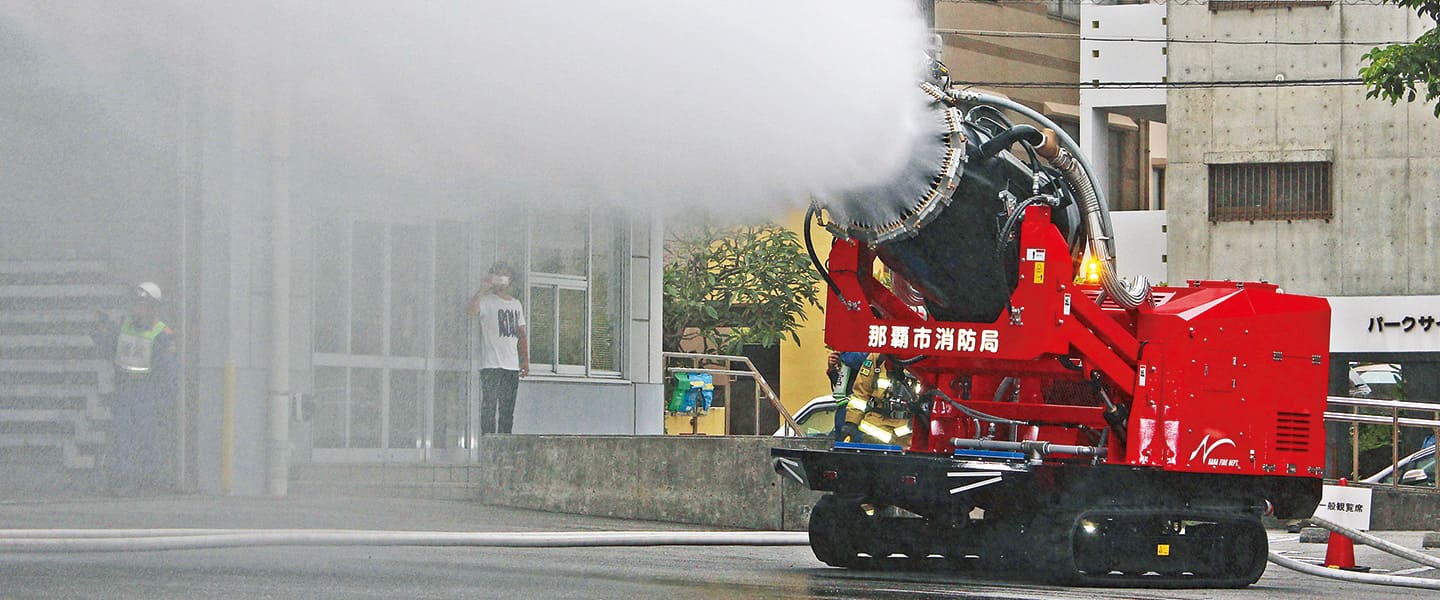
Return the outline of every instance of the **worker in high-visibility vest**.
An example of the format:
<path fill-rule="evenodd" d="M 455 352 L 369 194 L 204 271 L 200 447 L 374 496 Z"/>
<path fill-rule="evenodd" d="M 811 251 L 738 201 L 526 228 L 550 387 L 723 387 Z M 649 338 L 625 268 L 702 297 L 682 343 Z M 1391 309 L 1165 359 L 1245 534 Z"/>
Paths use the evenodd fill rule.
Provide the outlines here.
<path fill-rule="evenodd" d="M 880 377 L 881 355 L 872 353 L 866 356 L 852 385 L 849 397 L 844 407 L 845 417 L 844 439 L 850 441 L 863 441 L 908 447 L 912 431 L 909 412 L 896 406 L 903 406 L 891 401 L 889 390 L 890 379 Z"/>
<path fill-rule="evenodd" d="M 174 480 L 167 467 L 170 458 L 166 450 L 175 399 L 178 392 L 178 366 L 174 332 L 158 317 L 162 296 L 160 287 L 152 282 L 143 282 L 133 289 L 131 310 L 116 324 L 104 312 L 97 311 L 98 320 L 93 339 L 102 357 L 112 360 L 115 368 L 114 385 L 108 400 L 111 416 L 108 445 L 98 466 L 99 481 L 106 491 L 122 494 L 153 493 L 173 487 Z"/>

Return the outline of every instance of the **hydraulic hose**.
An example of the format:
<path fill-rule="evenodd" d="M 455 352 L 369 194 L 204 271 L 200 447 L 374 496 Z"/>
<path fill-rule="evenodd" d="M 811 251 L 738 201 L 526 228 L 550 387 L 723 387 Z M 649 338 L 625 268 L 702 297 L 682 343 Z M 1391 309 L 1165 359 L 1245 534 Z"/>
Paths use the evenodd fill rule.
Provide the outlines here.
<path fill-rule="evenodd" d="M 1020 124 L 1011 127 L 981 145 L 980 151 L 982 157 L 992 157 L 1000 151 L 1008 148 L 1018 141 L 1024 141 L 1034 146 L 1039 146 L 1044 140 L 1044 135 L 1032 125 Z"/>
<path fill-rule="evenodd" d="M 1101 284 L 1105 291 L 1121 305 L 1128 309 L 1133 309 L 1150 300 L 1150 284 L 1144 276 L 1138 276 L 1129 285 L 1115 273 L 1115 260 L 1111 242 L 1113 237 L 1102 216 L 1103 203 L 1099 200 L 1098 189 L 1093 186 L 1090 177 L 1081 176 L 1079 163 L 1065 151 L 1061 151 L 1052 162 L 1076 188 L 1080 199 L 1081 209 L 1086 221 L 1090 255 L 1102 264 Z"/>
<path fill-rule="evenodd" d="M 1015 227 L 1023 218 L 1025 209 L 1037 202 L 1047 201 L 1048 197 L 1041 195 L 1037 195 L 1026 199 L 1016 206 L 1013 212 L 1011 212 L 1002 226 L 998 236 L 998 247 L 1003 250 L 1011 243 L 1010 237 Z"/>
<path fill-rule="evenodd" d="M 985 422 L 1016 426 L 1027 426 L 1033 424 L 1028 422 L 1013 420 L 987 414 L 964 405 L 952 399 L 943 392 L 937 389 L 926 392 L 927 395 L 935 395 L 960 412 L 977 420 Z"/>
<path fill-rule="evenodd" d="M 808 208 L 804 218 L 803 235 L 807 251 L 813 266 L 826 283 L 829 289 L 834 292 L 843 305 L 852 310 L 858 309 L 858 303 L 853 303 L 846 298 L 838 286 L 829 275 L 828 271 L 816 253 L 813 242 L 811 225 L 817 214 L 817 208 L 813 204 Z"/>
<path fill-rule="evenodd" d="M 1047 157 L 1055 167 L 1061 171 L 1079 193 L 1081 210 L 1085 217 L 1089 249 L 1092 256 L 1102 263 L 1102 286 L 1116 302 L 1128 309 L 1133 309 L 1150 301 L 1150 284 L 1142 275 L 1127 285 L 1115 272 L 1113 230 L 1103 188 L 1095 177 L 1094 171 L 1077 145 L 1060 126 L 1040 113 L 1020 103 L 1001 97 L 969 90 L 951 92 L 961 101 L 1000 106 L 1023 115 L 1054 131 L 1063 151 L 1054 158 Z"/>
<path fill-rule="evenodd" d="M 206 533 L 176 533 L 183 530 L 126 530 L 130 537 L 107 537 L 113 530 L 37 530 L 33 535 L 24 530 L 6 530 L 0 533 L 0 553 L 135 552 L 273 546 L 415 546 L 438 547 L 514 547 L 537 548 L 580 547 L 717 546 L 803 546 L 809 544 L 808 533 L 761 531 L 739 532 L 671 531 L 549 532 L 451 532 L 328 530 L 192 530 Z M 62 531 L 67 537 L 53 537 Z"/>

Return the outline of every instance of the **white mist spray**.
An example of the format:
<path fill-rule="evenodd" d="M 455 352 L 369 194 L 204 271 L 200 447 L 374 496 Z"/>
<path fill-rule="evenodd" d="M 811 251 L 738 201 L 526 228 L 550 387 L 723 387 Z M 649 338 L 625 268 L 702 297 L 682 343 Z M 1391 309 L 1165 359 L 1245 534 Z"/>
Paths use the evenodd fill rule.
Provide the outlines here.
<path fill-rule="evenodd" d="M 620 0 L 585 2 L 553 0 L 432 1 L 326 0 L 303 2 L 206 2 L 199 5 L 161 0 L 79 9 L 58 7 L 48 0 L 19 1 L 0 8 L 0 16 L 21 25 L 39 47 L 64 54 L 64 64 L 88 70 L 76 79 L 100 82 L 110 64 L 155 48 L 166 26 L 187 27 L 196 33 L 192 51 L 207 65 L 252 64 L 295 98 L 296 139 L 318 140 L 324 151 L 411 176 L 486 180 L 505 190 L 594 189 L 613 199 L 658 207 L 684 200 L 765 214 L 776 201 L 802 202 L 806 195 L 881 184 L 903 170 L 929 118 L 915 93 L 928 33 L 910 0 L 736 0 L 732 1 Z"/>

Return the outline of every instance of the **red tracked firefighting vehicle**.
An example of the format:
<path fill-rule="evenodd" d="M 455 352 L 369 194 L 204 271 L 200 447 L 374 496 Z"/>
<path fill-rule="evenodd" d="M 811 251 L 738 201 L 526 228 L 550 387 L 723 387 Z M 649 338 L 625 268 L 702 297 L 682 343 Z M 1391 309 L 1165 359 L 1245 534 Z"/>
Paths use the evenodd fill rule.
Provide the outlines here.
<path fill-rule="evenodd" d="M 1289 294 L 1265 282 L 1204 281 L 1154 289 L 1142 279 L 1128 283 L 1116 275 L 1105 202 L 1073 141 L 1033 110 L 999 97 L 951 89 L 943 66 L 933 62 L 930 79 L 919 86 L 930 103 L 936 133 L 917 144 L 907 171 L 874 188 L 816 200 L 805 226 L 817 221 L 835 236 L 827 265 L 816 264 L 827 281 L 826 342 L 837 350 L 879 353 L 891 376 L 884 397 L 863 403 L 864 411 L 910 419 L 901 445 L 836 442 L 830 450 L 773 449 L 775 470 L 825 494 L 812 510 L 809 535 L 815 556 L 834 567 L 883 568 L 950 563 L 1045 574 L 1056 580 L 1080 584 L 1209 587 L 1245 586 L 1257 580 L 1266 565 L 1267 540 L 1259 518 L 1268 510 L 1281 519 L 1310 516 L 1320 497 L 1324 444 L 1322 422 L 1328 365 L 1329 306 L 1323 299 Z M 1076 284 L 1075 273 L 1085 253 L 1101 265 L 1100 285 Z M 1017 112 L 1051 130 L 1011 122 Z"/>

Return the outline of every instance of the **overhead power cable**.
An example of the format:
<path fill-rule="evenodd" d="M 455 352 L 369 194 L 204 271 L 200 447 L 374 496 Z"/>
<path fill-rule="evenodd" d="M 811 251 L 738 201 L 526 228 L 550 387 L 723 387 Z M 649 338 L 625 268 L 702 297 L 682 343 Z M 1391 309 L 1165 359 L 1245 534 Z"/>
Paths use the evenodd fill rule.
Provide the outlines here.
<path fill-rule="evenodd" d="M 1057 82 L 971 81 L 951 80 L 952 85 L 966 87 L 1054 88 L 1065 89 L 1070 88 L 1093 89 L 1199 89 L 1222 88 L 1283 87 L 1306 87 L 1364 85 L 1364 81 L 1358 78 L 1326 78 L 1322 79 L 1299 79 L 1265 80 L 1150 82 L 1136 81 L 1114 82 Z"/>
<path fill-rule="evenodd" d="M 934 28 L 934 32 L 943 35 L 963 35 L 967 36 L 1030 39 L 1060 39 L 1099 42 L 1125 42 L 1175 44 L 1244 45 L 1309 46 L 1344 45 L 1365 46 L 1375 46 L 1410 43 L 1405 41 L 1319 40 L 1239 40 L 1204 38 L 1157 38 L 1127 37 L 1085 36 L 1075 33 L 1023 31 L 1007 31 Z"/>
<path fill-rule="evenodd" d="M 1257 9 L 1274 8 L 1307 7 L 1305 6 L 1321 7 L 1332 5 L 1357 5 L 1374 6 L 1394 3 L 1383 0 L 1331 0 L 1325 1 L 1307 0 L 1228 0 L 1227 8 L 1243 3 L 1253 3 Z M 947 3 L 963 3 L 992 5 L 1015 4 L 1054 4 L 1108 6 L 1122 5 L 1112 0 L 935 0 L 936 4 Z M 1156 3 L 1175 5 L 1209 5 L 1213 0 L 1169 0 Z"/>

